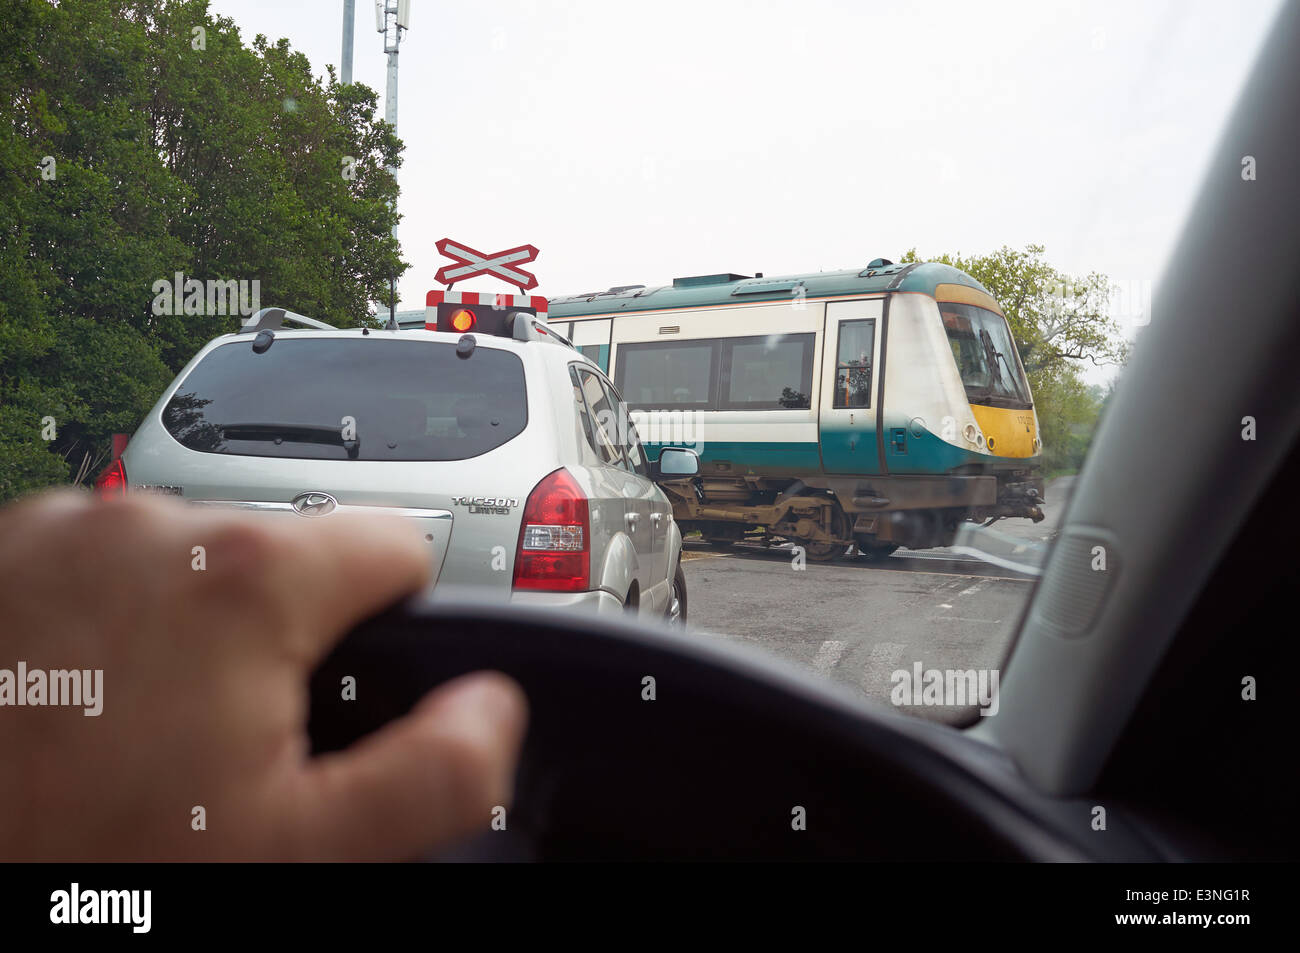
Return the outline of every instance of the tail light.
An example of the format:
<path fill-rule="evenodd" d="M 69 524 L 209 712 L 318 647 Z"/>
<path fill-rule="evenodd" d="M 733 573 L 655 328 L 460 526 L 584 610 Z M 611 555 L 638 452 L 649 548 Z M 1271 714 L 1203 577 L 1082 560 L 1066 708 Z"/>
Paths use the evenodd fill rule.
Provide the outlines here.
<path fill-rule="evenodd" d="M 125 495 L 128 484 L 126 471 L 120 458 L 115 460 L 96 477 L 93 484 L 96 495 L 102 498 L 120 497 Z"/>
<path fill-rule="evenodd" d="M 572 592 L 585 591 L 590 588 L 590 524 L 588 500 L 572 476 L 562 467 L 548 475 L 533 490 L 525 503 L 514 571 L 514 589 L 519 590 L 537 590 Z"/>

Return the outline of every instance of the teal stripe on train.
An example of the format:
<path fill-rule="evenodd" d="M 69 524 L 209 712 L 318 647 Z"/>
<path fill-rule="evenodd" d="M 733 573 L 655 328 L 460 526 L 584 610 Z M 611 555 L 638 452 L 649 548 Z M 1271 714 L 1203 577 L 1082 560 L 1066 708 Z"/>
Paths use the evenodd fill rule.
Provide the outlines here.
<path fill-rule="evenodd" d="M 756 475 L 769 476 L 794 476 L 821 471 L 817 442 L 761 442 L 751 441 L 739 442 L 703 441 L 698 445 L 687 442 L 668 442 L 658 443 L 646 441 L 644 445 L 650 459 L 656 459 L 660 450 L 666 446 L 679 446 L 697 450 L 703 467 L 723 462 L 731 464 L 731 473 L 742 475 L 752 472 Z"/>
<path fill-rule="evenodd" d="M 699 451 L 702 465 L 709 469 L 711 464 L 730 463 L 732 473 L 739 475 L 788 476 L 822 472 L 833 474 L 880 474 L 874 429 L 833 430 L 822 428 L 821 455 L 815 442 L 705 441 L 698 447 L 682 442 L 646 442 L 644 447 L 652 460 L 664 446 L 686 446 Z M 923 428 L 918 436 L 905 422 L 886 426 L 886 459 L 890 473 L 943 474 L 963 465 L 996 463 L 1002 459 L 953 446 Z"/>

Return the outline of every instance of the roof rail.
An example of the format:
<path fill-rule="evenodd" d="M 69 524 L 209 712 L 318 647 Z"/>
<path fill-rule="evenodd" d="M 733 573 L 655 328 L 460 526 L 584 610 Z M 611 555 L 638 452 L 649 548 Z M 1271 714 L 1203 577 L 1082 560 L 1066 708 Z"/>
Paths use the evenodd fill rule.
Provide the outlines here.
<path fill-rule="evenodd" d="M 269 307 L 260 310 L 248 318 L 242 325 L 238 333 L 256 332 L 266 330 L 279 330 L 285 320 L 312 328 L 323 330 L 336 330 L 335 326 L 324 322 L 289 311 L 283 308 Z"/>
<path fill-rule="evenodd" d="M 511 335 L 514 340 L 523 342 L 532 341 L 544 341 L 561 345 L 575 351 L 578 349 L 567 338 L 548 326 L 534 315 L 526 312 L 517 312 L 514 316 Z"/>

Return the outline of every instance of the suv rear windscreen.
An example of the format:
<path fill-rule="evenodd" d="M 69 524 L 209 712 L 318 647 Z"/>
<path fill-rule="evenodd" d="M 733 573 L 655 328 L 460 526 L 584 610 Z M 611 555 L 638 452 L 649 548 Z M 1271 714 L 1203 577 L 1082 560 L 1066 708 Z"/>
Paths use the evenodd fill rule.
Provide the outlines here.
<path fill-rule="evenodd" d="M 479 347 L 467 358 L 457 358 L 454 344 L 369 338 L 294 339 L 283 334 L 263 354 L 253 352 L 251 338 L 223 345 L 210 352 L 181 384 L 162 412 L 163 423 L 172 436 L 189 449 L 206 452 L 293 458 L 410 461 L 441 461 L 471 458 L 500 446 L 522 432 L 528 423 L 524 365 L 514 353 Z"/>

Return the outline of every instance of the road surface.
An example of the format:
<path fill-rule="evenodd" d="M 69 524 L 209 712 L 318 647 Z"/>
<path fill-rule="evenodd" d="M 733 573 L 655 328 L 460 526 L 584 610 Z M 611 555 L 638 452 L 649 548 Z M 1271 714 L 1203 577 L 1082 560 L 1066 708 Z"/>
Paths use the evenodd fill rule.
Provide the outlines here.
<path fill-rule="evenodd" d="M 852 557 L 832 563 L 805 562 L 806 568 L 797 570 L 791 548 L 740 544 L 721 554 L 699 541 L 687 540 L 684 561 L 689 597 L 689 628 L 698 635 L 742 642 L 790 660 L 819 674 L 848 684 L 889 705 L 894 672 L 921 664 L 923 670 L 998 670 L 1005 660 L 1012 637 L 1033 585 L 1034 576 L 946 549 L 903 550 L 873 563 Z M 1048 485 L 1045 521 L 1002 520 L 993 527 L 998 533 L 1041 547 L 1049 546 L 1074 478 L 1062 477 Z M 951 722 L 966 722 L 977 716 L 974 707 L 916 705 L 907 709 L 918 716 Z"/>

